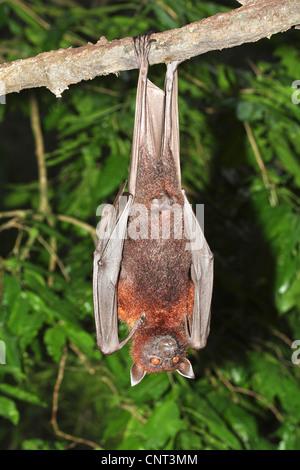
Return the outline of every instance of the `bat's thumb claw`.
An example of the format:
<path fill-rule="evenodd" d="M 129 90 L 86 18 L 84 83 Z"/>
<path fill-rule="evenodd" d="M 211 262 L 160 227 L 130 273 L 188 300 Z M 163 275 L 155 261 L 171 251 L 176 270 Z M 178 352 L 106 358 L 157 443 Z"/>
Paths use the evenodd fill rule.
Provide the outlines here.
<path fill-rule="evenodd" d="M 145 320 L 146 318 L 146 317 L 145 313 L 143 313 L 140 318 L 142 324 Z"/>

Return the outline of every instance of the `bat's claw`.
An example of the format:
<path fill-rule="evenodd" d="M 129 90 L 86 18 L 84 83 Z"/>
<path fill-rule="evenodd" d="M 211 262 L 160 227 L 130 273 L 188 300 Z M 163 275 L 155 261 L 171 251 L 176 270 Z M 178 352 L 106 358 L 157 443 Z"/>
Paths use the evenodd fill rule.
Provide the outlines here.
<path fill-rule="evenodd" d="M 156 40 L 155 39 L 151 39 L 152 32 L 149 32 L 145 34 L 139 34 L 138 36 L 134 36 L 133 38 L 135 55 L 139 64 L 140 68 L 144 67 L 148 68 L 148 58 L 150 50 L 151 44 L 152 42 L 156 42 Z"/>
<path fill-rule="evenodd" d="M 141 324 L 145 322 L 144 321 L 146 320 L 146 315 L 147 314 L 143 313 L 140 318 Z"/>
<path fill-rule="evenodd" d="M 141 316 L 142 317 L 139 317 L 137 321 L 136 320 L 137 326 L 141 326 L 145 321 L 146 320 L 146 316 L 144 312 Z"/>

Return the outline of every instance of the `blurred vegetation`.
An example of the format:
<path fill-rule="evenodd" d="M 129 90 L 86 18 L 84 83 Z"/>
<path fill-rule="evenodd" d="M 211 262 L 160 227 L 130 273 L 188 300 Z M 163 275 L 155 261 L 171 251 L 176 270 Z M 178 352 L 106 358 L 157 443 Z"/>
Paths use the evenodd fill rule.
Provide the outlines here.
<path fill-rule="evenodd" d="M 6 343 L 6 364 L 0 365 L 0 440 L 2 449 L 85 449 L 96 447 L 103 449 L 300 449 L 300 370 L 291 360 L 291 341 L 300 338 L 299 314 L 300 302 L 299 210 L 300 186 L 300 106 L 292 103 L 293 81 L 300 78 L 299 31 L 292 30 L 255 43 L 204 55 L 181 64 L 179 74 L 179 99 L 183 185 L 193 203 L 205 203 L 205 235 L 215 256 L 215 283 L 210 336 L 206 350 L 190 353 L 197 379 L 191 382 L 176 374 L 149 375 L 137 386 L 131 389 L 129 375 L 131 363 L 128 346 L 112 356 L 105 357 L 96 349 L 91 280 L 97 205 L 112 200 L 127 177 L 133 128 L 137 70 L 73 85 L 58 100 L 46 89 L 34 89 L 7 96 L 5 105 L 0 105 L 0 170 L 0 238 L 2 258 L 0 264 L 0 339 Z M 103 35 L 109 40 L 149 31 L 161 31 L 181 26 L 238 6 L 236 1 L 213 2 L 173 0 L 137 1 L 14 0 L 0 2 L 1 63 L 29 57 L 44 51 L 95 42 Z M 150 77 L 158 86 L 163 86 L 165 68 L 163 64 L 151 68 Z"/>

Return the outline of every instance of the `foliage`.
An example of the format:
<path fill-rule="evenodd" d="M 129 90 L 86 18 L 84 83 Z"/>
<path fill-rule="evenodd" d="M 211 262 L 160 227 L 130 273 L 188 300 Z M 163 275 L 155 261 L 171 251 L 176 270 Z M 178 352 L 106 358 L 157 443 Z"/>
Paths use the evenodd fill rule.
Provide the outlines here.
<path fill-rule="evenodd" d="M 177 374 L 148 375 L 139 386 L 131 388 L 129 381 L 130 358 L 128 348 L 105 358 L 96 348 L 93 314 L 91 276 L 97 205 L 111 201 L 127 176 L 132 135 L 137 72 L 124 72 L 118 77 L 103 77 L 73 86 L 58 100 L 46 90 L 35 89 L 7 96 L 6 105 L 1 105 L 1 238 L 0 289 L 1 293 L 0 338 L 6 344 L 6 364 L 0 365 L 0 438 L 2 448 L 29 449 L 64 449 L 75 444 L 77 448 L 130 449 L 300 449 L 300 368 L 291 362 L 291 340 L 300 339 L 298 316 L 300 307 L 299 200 L 300 195 L 299 128 L 300 106 L 292 103 L 293 81 L 300 78 L 299 53 L 296 47 L 299 31 L 290 31 L 256 43 L 195 58 L 181 65 L 179 75 L 179 95 L 183 184 L 194 203 L 205 203 L 205 234 L 215 256 L 215 280 L 211 332 L 206 349 L 191 356 L 197 378 L 190 382 Z M 159 31 L 178 27 L 236 6 L 236 2 L 204 2 L 160 0 L 123 2 L 64 0 L 47 2 L 33 1 L 5 1 L 0 3 L 1 62 L 34 56 L 39 52 L 94 42 L 103 35 L 110 39 L 125 37 L 150 30 Z M 159 65 L 150 70 L 153 81 L 162 86 L 165 66 Z M 46 159 L 48 188 L 45 194 L 40 172 Z M 36 150 L 41 126 L 45 152 Z M 51 417 L 53 404 L 58 403 L 57 423 Z"/>

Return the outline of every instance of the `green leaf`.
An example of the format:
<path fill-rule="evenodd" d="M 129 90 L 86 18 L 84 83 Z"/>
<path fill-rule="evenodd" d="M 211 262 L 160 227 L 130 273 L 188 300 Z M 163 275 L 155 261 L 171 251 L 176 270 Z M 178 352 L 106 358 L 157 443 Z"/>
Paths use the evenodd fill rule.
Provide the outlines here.
<path fill-rule="evenodd" d="M 242 448 L 240 441 L 237 438 L 234 432 L 230 430 L 230 428 L 226 422 L 222 419 L 222 415 L 220 412 L 219 407 L 215 410 L 213 405 L 212 407 L 208 400 L 203 399 L 201 400 L 195 399 L 193 405 L 195 407 L 194 409 L 190 408 L 187 410 L 191 416 L 197 420 L 201 425 L 205 424 L 208 428 L 211 435 L 220 440 L 219 441 L 227 446 L 227 449 L 241 450 Z M 222 414 L 226 407 L 225 403 L 228 401 L 223 398 L 224 397 L 218 396 L 219 402 L 221 401 L 222 405 Z M 213 399 L 216 400 L 217 396 Z"/>
<path fill-rule="evenodd" d="M 22 442 L 22 450 L 63 450 L 66 448 L 64 444 L 65 443 L 59 442 L 52 442 L 36 438 L 34 439 L 27 439 Z"/>
<path fill-rule="evenodd" d="M 38 290 L 46 287 L 46 282 L 44 277 L 39 273 L 35 271 L 29 269 L 25 269 L 23 274 L 25 282 L 26 282 L 27 286 L 33 290 Z"/>
<path fill-rule="evenodd" d="M 0 340 L 4 341 L 5 345 L 6 365 L 0 365 L 0 372 L 8 372 L 14 374 L 18 379 L 22 377 L 21 366 L 22 366 L 21 361 L 21 357 L 18 338 L 13 334 L 10 333 L 6 327 L 0 325 Z"/>
<path fill-rule="evenodd" d="M 45 343 L 47 347 L 47 351 L 50 356 L 52 356 L 55 361 L 58 362 L 62 354 L 62 349 L 66 342 L 66 337 L 64 331 L 59 327 L 52 327 L 47 329 L 44 335 L 44 343 Z"/>
<path fill-rule="evenodd" d="M 7 398 L 3 396 L 0 396 L 0 416 L 1 416 L 7 419 L 16 425 L 19 421 L 19 413 L 13 400 Z"/>
<path fill-rule="evenodd" d="M 36 335 L 42 325 L 44 320 L 44 316 L 41 311 L 31 312 L 31 305 L 28 293 L 22 292 L 14 304 L 11 313 L 9 320 L 6 324 L 12 333 L 20 337 L 20 348 L 24 351 L 26 347 Z"/>
<path fill-rule="evenodd" d="M 33 27 L 41 28 L 41 26 L 38 20 L 38 17 L 30 9 L 26 9 L 26 8 L 22 3 L 18 4 L 14 2 L 9 2 L 10 6 L 15 12 L 24 22 Z"/>
<path fill-rule="evenodd" d="M 4 286 L 3 301 L 3 306 L 7 305 L 8 306 L 12 307 L 13 306 L 15 302 L 17 302 L 21 289 L 20 283 L 17 278 L 11 275 L 9 275 L 5 273 L 4 278 Z"/>
<path fill-rule="evenodd" d="M 180 413 L 176 404 L 170 399 L 157 404 L 152 414 L 143 428 L 143 434 L 146 439 L 146 449 L 163 449 L 169 439 L 175 437 L 177 432 L 185 428 L 185 424 L 180 418 Z"/>
<path fill-rule="evenodd" d="M 237 111 L 236 109 L 237 118 L 241 121 L 249 121 L 249 122 L 258 120 L 262 118 L 263 114 L 263 109 L 255 103 L 253 103 L 245 101 L 239 101 L 237 105 Z"/>
<path fill-rule="evenodd" d="M 298 186 L 300 185 L 300 166 L 299 159 L 295 153 L 288 140 L 286 137 L 285 132 L 280 133 L 275 131 L 276 132 L 270 132 L 270 140 L 271 144 L 283 165 L 295 179 Z"/>
<path fill-rule="evenodd" d="M 278 446 L 278 450 L 298 450 L 300 447 L 300 436 L 299 427 L 297 424 L 289 422 L 285 421 L 287 422 L 284 422 L 278 433 L 280 435 L 281 439 Z"/>
<path fill-rule="evenodd" d="M 291 285 L 290 284 L 287 290 L 281 294 L 279 294 L 276 298 L 276 304 L 281 314 L 285 313 L 292 309 L 293 307 L 297 307 L 298 311 L 300 308 L 300 302 L 299 281 L 296 277 Z"/>
<path fill-rule="evenodd" d="M 258 433 L 256 421 L 253 415 L 243 409 L 241 405 L 238 406 L 232 403 L 229 403 L 227 409 L 225 410 L 224 417 L 231 426 L 233 430 L 236 434 L 241 440 L 244 444 L 246 449 L 254 449 L 255 442 L 258 437 Z"/>
<path fill-rule="evenodd" d="M 164 393 L 168 390 L 170 383 L 169 379 L 167 374 L 148 374 L 143 380 L 143 386 L 132 388 L 129 392 L 130 396 L 134 399 L 135 403 L 139 403 L 148 402 L 153 399 L 157 400 L 164 395 Z"/>
<path fill-rule="evenodd" d="M 202 440 L 200 436 L 195 432 L 187 431 L 180 431 L 176 440 L 178 447 L 179 450 L 201 450 L 203 449 L 202 445 Z"/>
<path fill-rule="evenodd" d="M 47 403 L 46 403 L 42 400 L 35 394 L 24 390 L 18 387 L 10 385 L 10 384 L 9 384 L 4 383 L 0 384 L 0 391 L 16 399 L 17 399 L 33 404 L 45 407 L 47 406 Z"/>

